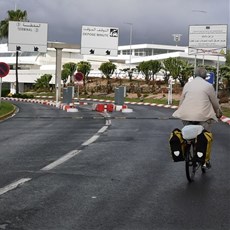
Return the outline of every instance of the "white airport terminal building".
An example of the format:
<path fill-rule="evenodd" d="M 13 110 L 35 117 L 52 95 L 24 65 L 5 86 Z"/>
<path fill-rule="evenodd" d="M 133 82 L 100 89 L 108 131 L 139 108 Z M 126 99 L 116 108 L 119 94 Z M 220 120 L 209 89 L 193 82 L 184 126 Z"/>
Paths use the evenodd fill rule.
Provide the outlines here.
<path fill-rule="evenodd" d="M 18 72 L 19 92 L 23 92 L 29 89 L 36 80 L 45 74 L 50 74 L 53 76 L 50 83 L 55 85 L 57 50 L 55 45 L 62 45 L 66 48 L 61 48 L 61 65 L 70 62 L 77 63 L 81 61 L 87 61 L 93 66 L 89 76 L 96 77 L 101 77 L 102 73 L 98 69 L 103 62 L 111 61 L 118 67 L 113 77 L 127 77 L 125 72 L 121 69 L 130 68 L 135 68 L 140 63 L 144 61 L 154 60 L 158 60 L 160 61 L 172 57 L 176 57 L 185 59 L 192 63 L 196 62 L 198 64 L 215 65 L 216 67 L 218 60 L 220 64 L 225 64 L 225 57 L 223 56 L 189 54 L 188 47 L 182 46 L 176 46 L 153 44 L 138 44 L 118 46 L 118 56 L 108 56 L 82 55 L 81 52 L 80 45 L 74 45 L 62 43 L 48 42 L 46 53 L 32 52 L 19 52 L 18 61 Z M 0 44 L 0 62 L 6 62 L 10 67 L 10 71 L 8 75 L 2 78 L 2 83 L 10 86 L 11 93 L 15 93 L 16 83 L 15 71 L 16 61 L 16 52 L 8 51 L 8 44 Z M 134 78 L 142 78 L 142 74 L 137 74 Z"/>

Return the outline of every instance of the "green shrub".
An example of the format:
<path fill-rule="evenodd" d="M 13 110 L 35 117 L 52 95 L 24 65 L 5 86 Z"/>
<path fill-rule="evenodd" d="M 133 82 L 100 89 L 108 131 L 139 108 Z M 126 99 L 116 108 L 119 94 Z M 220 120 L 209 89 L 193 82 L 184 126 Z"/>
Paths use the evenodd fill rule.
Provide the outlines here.
<path fill-rule="evenodd" d="M 3 88 L 1 94 L 2 97 L 6 97 L 10 92 L 10 89 Z"/>
<path fill-rule="evenodd" d="M 14 98 L 18 98 L 29 99 L 30 97 L 30 99 L 35 97 L 31 94 L 23 94 L 17 93 L 19 94 L 13 94 L 12 97 Z"/>

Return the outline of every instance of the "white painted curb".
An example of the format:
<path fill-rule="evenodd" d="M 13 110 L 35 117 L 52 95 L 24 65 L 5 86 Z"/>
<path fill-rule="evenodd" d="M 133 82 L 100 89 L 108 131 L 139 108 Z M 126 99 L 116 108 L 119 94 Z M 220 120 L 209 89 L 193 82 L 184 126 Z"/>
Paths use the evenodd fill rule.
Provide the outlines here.
<path fill-rule="evenodd" d="M 116 110 L 117 111 L 121 111 L 122 109 L 122 105 L 117 105 L 115 106 Z"/>
<path fill-rule="evenodd" d="M 68 107 L 67 112 L 78 112 L 78 109 L 76 108 L 69 108 Z"/>
<path fill-rule="evenodd" d="M 127 108 L 123 109 L 122 108 L 122 113 L 132 113 L 133 111 L 133 109 Z"/>

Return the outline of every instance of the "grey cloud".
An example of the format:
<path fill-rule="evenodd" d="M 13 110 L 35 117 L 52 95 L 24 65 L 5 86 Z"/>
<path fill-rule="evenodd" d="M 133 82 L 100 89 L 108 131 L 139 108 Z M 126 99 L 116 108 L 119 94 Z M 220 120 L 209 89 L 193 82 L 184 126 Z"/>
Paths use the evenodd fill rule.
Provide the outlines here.
<path fill-rule="evenodd" d="M 181 45 L 188 45 L 188 29 L 190 24 L 229 24 L 229 0 L 151 0 L 64 0 L 1 0 L 0 5 L 0 20 L 4 19 L 7 10 L 14 9 L 15 2 L 18 9 L 27 10 L 30 21 L 39 22 L 45 22 L 49 24 L 48 39 L 58 41 L 74 43 L 80 43 L 81 25 L 109 26 L 118 27 L 120 32 L 119 41 L 119 45 L 129 44 L 129 25 L 125 24 L 127 21 L 133 23 L 133 43 L 143 43 L 174 44 L 172 33 L 178 33 L 183 34 L 181 41 Z"/>

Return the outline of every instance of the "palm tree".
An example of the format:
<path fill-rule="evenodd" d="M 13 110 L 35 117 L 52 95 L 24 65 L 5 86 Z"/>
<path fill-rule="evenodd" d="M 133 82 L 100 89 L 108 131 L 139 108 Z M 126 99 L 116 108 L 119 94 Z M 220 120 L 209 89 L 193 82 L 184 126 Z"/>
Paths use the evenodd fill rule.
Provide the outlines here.
<path fill-rule="evenodd" d="M 8 38 L 8 35 L 9 21 L 28 21 L 27 16 L 27 11 L 23 11 L 19 9 L 15 10 L 10 10 L 7 12 L 8 14 L 7 18 L 1 21 L 0 22 L 0 39 L 3 38 Z M 19 92 L 18 81 L 18 51 L 16 51 L 16 94 L 20 93 Z"/>
<path fill-rule="evenodd" d="M 36 82 L 35 84 L 35 88 L 38 89 L 48 90 L 50 89 L 50 85 L 49 82 L 51 81 L 52 77 L 52 75 L 50 74 L 45 74 L 43 75 L 34 82 Z"/>
<path fill-rule="evenodd" d="M 23 11 L 19 9 L 15 10 L 10 10 L 7 12 L 8 14 L 7 18 L 3 19 L 5 20 L 0 21 L 0 38 L 8 38 L 8 29 L 9 21 L 28 21 L 27 16 L 27 11 Z"/>
<path fill-rule="evenodd" d="M 102 63 L 98 69 L 106 76 L 107 80 L 107 93 L 110 93 L 111 91 L 110 78 L 113 74 L 117 67 L 116 65 L 109 61 L 109 62 Z"/>
<path fill-rule="evenodd" d="M 70 81 L 70 83 L 73 83 L 73 78 L 74 72 L 75 72 L 77 68 L 77 64 L 73 62 L 67 62 L 69 63 L 65 63 L 63 66 L 63 70 L 66 69 L 69 71 Z"/>
<path fill-rule="evenodd" d="M 64 68 L 63 70 L 62 68 L 61 75 L 61 80 L 63 80 L 64 86 L 65 88 L 66 84 L 66 83 L 68 79 L 68 78 L 70 75 L 70 70 L 66 68 Z"/>
<path fill-rule="evenodd" d="M 88 76 L 90 72 L 91 68 L 91 64 L 89 62 L 85 61 L 81 61 L 77 63 L 77 71 L 83 73 L 84 78 L 83 79 L 83 83 L 85 94 L 87 93 L 86 90 L 86 83 L 88 79 Z"/>

